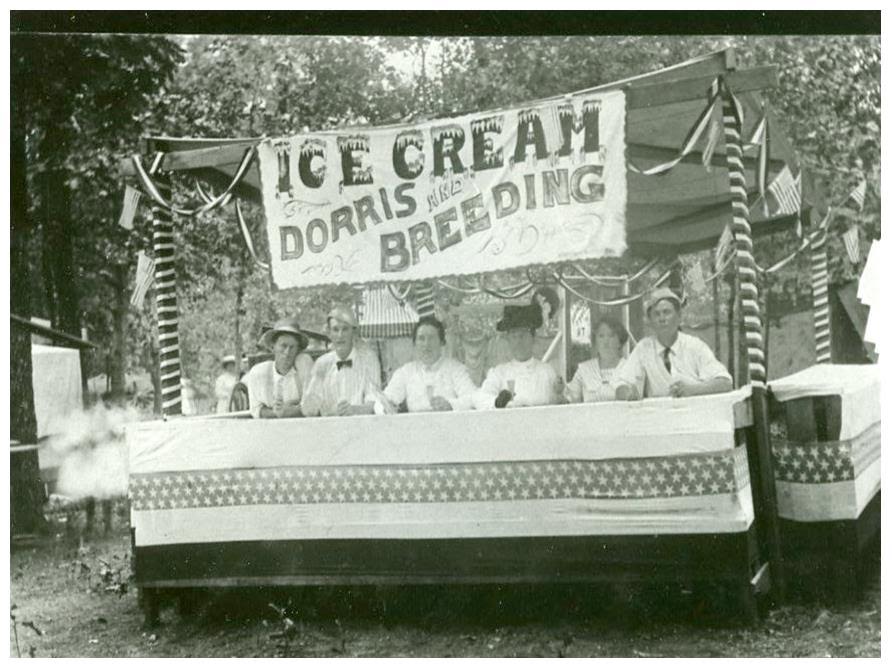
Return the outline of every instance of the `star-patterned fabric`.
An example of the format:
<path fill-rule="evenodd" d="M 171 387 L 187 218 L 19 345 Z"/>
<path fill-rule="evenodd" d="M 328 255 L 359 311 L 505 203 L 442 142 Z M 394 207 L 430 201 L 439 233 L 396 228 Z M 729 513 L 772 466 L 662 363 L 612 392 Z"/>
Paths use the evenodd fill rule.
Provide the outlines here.
<path fill-rule="evenodd" d="M 853 439 L 839 441 L 817 442 L 803 442 L 774 437 L 772 445 L 776 481 L 795 483 L 828 483 L 854 480 L 863 469 L 880 456 L 880 423 L 876 423 Z"/>
<path fill-rule="evenodd" d="M 633 499 L 666 498 L 734 493 L 745 488 L 749 482 L 745 447 L 720 452 L 663 457 L 598 460 L 561 460 L 423 465 L 299 466 L 141 474 L 131 475 L 130 496 L 134 510 L 213 507 L 265 504 L 370 503 L 415 503 L 557 499 Z"/>

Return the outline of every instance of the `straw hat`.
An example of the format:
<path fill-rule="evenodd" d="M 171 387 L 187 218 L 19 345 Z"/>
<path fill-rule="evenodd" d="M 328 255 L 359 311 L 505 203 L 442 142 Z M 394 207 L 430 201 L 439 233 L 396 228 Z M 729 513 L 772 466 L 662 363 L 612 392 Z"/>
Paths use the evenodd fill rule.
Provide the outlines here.
<path fill-rule="evenodd" d="M 292 317 L 279 320 L 275 323 L 273 327 L 263 333 L 259 341 L 260 346 L 272 350 L 276 336 L 283 333 L 295 336 L 298 340 L 301 351 L 306 348 L 309 342 L 308 338 L 301 329 L 298 320 Z"/>
<path fill-rule="evenodd" d="M 236 360 L 234 355 L 224 355 L 221 361 L 221 365 L 231 364 L 229 363 L 234 364 Z"/>
<path fill-rule="evenodd" d="M 329 324 L 332 319 L 339 321 L 351 327 L 357 328 L 359 325 L 353 310 L 345 306 L 339 305 L 332 308 L 328 315 L 327 320 Z"/>
<path fill-rule="evenodd" d="M 679 311 L 682 307 L 682 300 L 677 294 L 667 287 L 660 287 L 651 292 L 645 304 L 645 313 L 649 315 L 652 308 L 660 301 L 665 299 L 674 302 Z"/>

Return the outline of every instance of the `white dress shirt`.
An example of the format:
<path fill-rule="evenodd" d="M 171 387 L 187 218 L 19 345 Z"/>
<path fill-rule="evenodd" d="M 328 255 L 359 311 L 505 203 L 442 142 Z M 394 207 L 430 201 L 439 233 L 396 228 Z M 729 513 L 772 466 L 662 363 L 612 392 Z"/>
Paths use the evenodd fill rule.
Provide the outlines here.
<path fill-rule="evenodd" d="M 731 380 L 731 376 L 725 368 L 717 359 L 707 344 L 697 337 L 679 331 L 675 341 L 669 350 L 671 372 L 666 369 L 663 357 L 664 346 L 653 336 L 644 337 L 636 346 L 628 358 L 616 370 L 613 381 L 615 387 L 621 384 L 636 386 L 642 397 L 666 397 L 670 395 L 670 386 L 676 381 L 682 380 L 702 382 L 720 378 Z"/>
<path fill-rule="evenodd" d="M 533 357 L 524 362 L 513 360 L 490 369 L 481 387 L 475 395 L 475 406 L 479 409 L 487 409 L 494 408 L 494 402 L 500 391 L 509 389 L 509 381 L 514 381 L 514 399 L 508 403 L 507 407 L 544 405 L 560 403 L 555 388 L 557 374 L 552 366 Z"/>
<path fill-rule="evenodd" d="M 580 363 L 570 383 L 566 386 L 565 395 L 568 402 L 574 403 L 611 401 L 615 399 L 615 386 L 612 382 L 616 368 L 602 369 L 597 357 Z"/>
<path fill-rule="evenodd" d="M 406 400 L 409 412 L 431 411 L 430 397 L 439 396 L 448 401 L 454 410 L 467 410 L 473 407 L 473 396 L 477 389 L 464 365 L 456 360 L 442 356 L 428 367 L 419 361 L 411 361 L 397 369 L 383 393 L 395 406 Z M 429 396 L 428 387 L 432 388 Z"/>
<path fill-rule="evenodd" d="M 375 353 L 366 346 L 354 346 L 349 355 L 343 361 L 339 360 L 335 351 L 329 351 L 316 360 L 312 370 L 311 379 L 302 403 L 302 411 L 305 416 L 337 416 L 337 406 L 340 401 L 345 400 L 352 405 L 361 405 L 374 400 L 380 391 L 381 383 L 380 363 Z M 338 369 L 338 361 L 343 362 L 349 361 L 349 366 L 343 365 Z"/>
<path fill-rule="evenodd" d="M 279 399 L 285 404 L 299 405 L 310 382 L 313 363 L 312 357 L 304 353 L 299 353 L 295 359 L 294 366 L 284 375 L 278 373 L 273 360 L 266 361 L 259 363 L 250 369 L 244 376 L 242 380 L 248 390 L 251 415 L 259 419 L 262 406 L 273 408 Z"/>

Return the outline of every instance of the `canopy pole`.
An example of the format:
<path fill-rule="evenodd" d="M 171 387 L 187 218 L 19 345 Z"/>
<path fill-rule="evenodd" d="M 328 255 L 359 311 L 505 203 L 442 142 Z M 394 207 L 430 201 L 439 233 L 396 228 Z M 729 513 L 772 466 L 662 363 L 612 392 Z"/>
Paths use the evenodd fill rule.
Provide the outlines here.
<path fill-rule="evenodd" d="M 814 321 L 816 364 L 831 363 L 831 335 L 829 317 L 828 294 L 828 265 L 826 247 L 827 227 L 823 227 L 818 233 L 812 244 L 811 255 L 811 265 Z"/>
<path fill-rule="evenodd" d="M 181 367 L 179 351 L 178 314 L 175 266 L 175 247 L 173 230 L 172 213 L 153 201 L 151 209 L 155 266 L 154 273 L 154 280 L 156 299 L 156 320 L 158 328 L 159 372 L 162 400 L 161 407 L 163 416 L 182 415 L 181 392 Z M 172 184 L 169 172 L 154 171 L 155 183 L 162 197 L 168 202 L 172 201 Z"/>
<path fill-rule="evenodd" d="M 752 431 L 756 456 L 748 458 L 754 485 L 754 505 L 761 554 L 766 556 L 770 564 L 772 581 L 778 601 L 784 601 L 786 594 L 785 579 L 780 541 L 779 524 L 768 415 L 764 348 L 761 314 L 747 198 L 746 181 L 742 160 L 743 153 L 741 137 L 742 125 L 732 93 L 723 79 L 717 79 L 715 85 L 721 86 L 723 125 L 732 210 L 732 231 L 735 241 L 735 256 L 741 312 L 747 347 L 746 377 L 751 385 L 754 426 Z"/>

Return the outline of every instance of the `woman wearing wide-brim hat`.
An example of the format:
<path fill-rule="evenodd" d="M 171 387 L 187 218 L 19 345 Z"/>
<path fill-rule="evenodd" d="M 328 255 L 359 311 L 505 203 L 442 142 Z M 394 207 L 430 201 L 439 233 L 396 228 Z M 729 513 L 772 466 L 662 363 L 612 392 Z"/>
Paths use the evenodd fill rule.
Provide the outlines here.
<path fill-rule="evenodd" d="M 303 352 L 310 341 L 294 317 L 280 320 L 262 334 L 259 344 L 273 353 L 273 359 L 256 365 L 241 379 L 248 389 L 251 415 L 257 418 L 301 417 L 300 404 L 310 380 L 313 363 L 312 358 Z"/>

